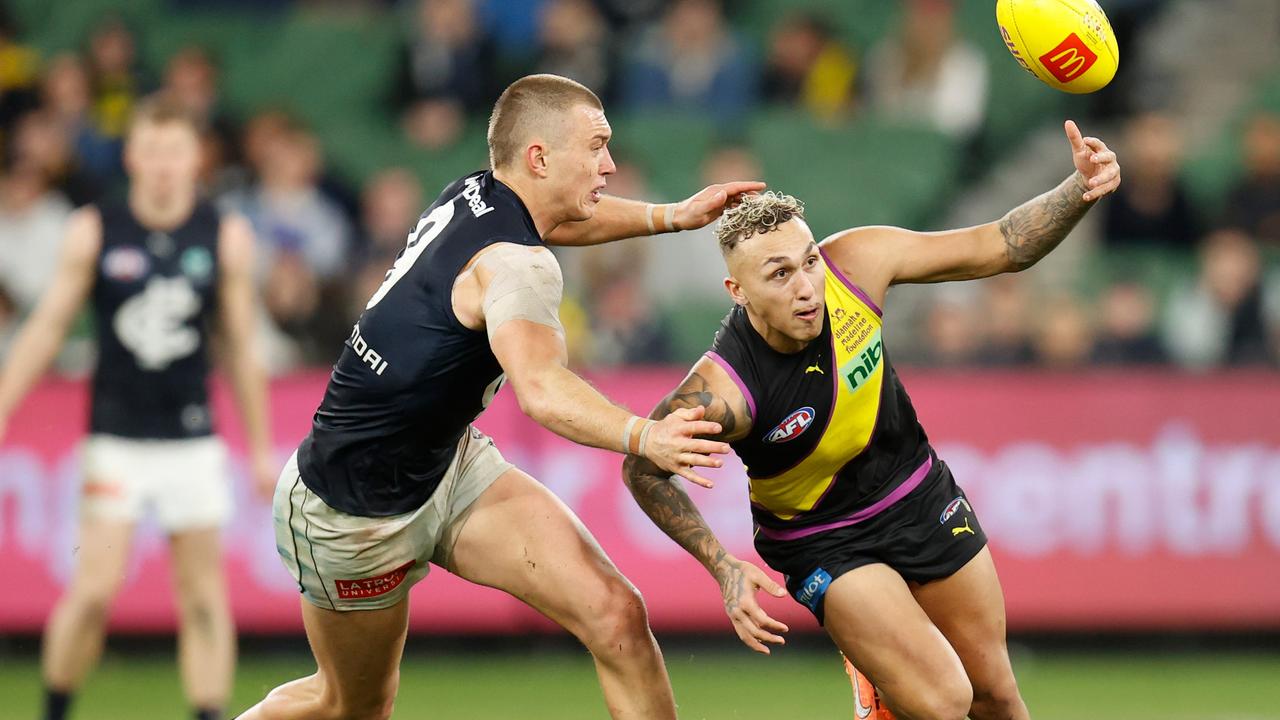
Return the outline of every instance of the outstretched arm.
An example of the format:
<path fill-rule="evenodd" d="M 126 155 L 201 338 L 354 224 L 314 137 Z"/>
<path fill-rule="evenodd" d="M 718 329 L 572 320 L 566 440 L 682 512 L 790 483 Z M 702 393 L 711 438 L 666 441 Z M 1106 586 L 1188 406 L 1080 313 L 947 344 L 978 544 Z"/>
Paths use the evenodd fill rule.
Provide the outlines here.
<path fill-rule="evenodd" d="M 643 455 L 663 468 L 700 484 L 710 484 L 695 472 L 697 467 L 718 467 L 723 463 L 713 455 L 730 451 L 726 444 L 694 437 L 699 434 L 720 432 L 720 425 L 701 420 L 701 411 L 687 410 L 657 422 L 638 417 L 614 404 L 566 366 L 567 354 L 558 315 L 562 288 L 560 269 L 550 251 L 499 243 L 479 256 L 474 265 L 480 288 L 479 311 L 493 352 L 511 384 L 523 412 L 544 427 L 574 442 L 604 449 Z"/>
<path fill-rule="evenodd" d="M 544 239 L 547 244 L 565 246 L 586 246 L 660 233 L 700 228 L 714 221 L 744 193 L 757 192 L 766 186 L 760 182 L 734 182 L 709 186 L 682 202 L 658 205 L 624 199 L 606 195 L 600 201 L 592 218 L 577 222 L 563 223 L 552 230 Z"/>
<path fill-rule="evenodd" d="M 58 264 L 50 285 L 19 332 L 0 370 L 0 439 L 4 434 L 8 418 L 25 395 L 57 355 L 69 329 L 92 289 L 101 246 L 101 220 L 96 208 L 86 207 L 77 211 L 69 218 Z"/>
<path fill-rule="evenodd" d="M 756 601 L 755 592 L 759 588 L 781 598 L 786 592 L 756 566 L 736 558 L 727 552 L 677 479 L 644 458 L 629 455 L 623 466 L 624 480 L 635 500 L 657 526 L 702 564 L 719 583 L 725 608 L 741 640 L 749 647 L 764 654 L 770 653 L 767 643 L 780 644 L 785 641 L 777 633 L 788 631 L 786 626 L 768 616 Z M 752 421 L 745 400 L 738 389 L 719 367 L 704 357 L 694 367 L 681 386 L 659 404 L 650 417 L 658 420 L 674 412 L 696 408 L 704 409 L 704 418 L 718 422 L 723 430 L 713 438 L 728 442 L 743 437 L 749 432 Z"/>
<path fill-rule="evenodd" d="M 823 249 L 846 274 L 853 274 L 874 299 L 880 302 L 888 285 L 974 279 L 1027 269 L 1049 253 L 1063 240 L 1098 199 L 1114 191 L 1120 183 L 1120 168 L 1115 154 L 1099 138 L 1083 138 L 1074 122 L 1067 121 L 1064 128 L 1071 147 L 1075 172 L 1055 188 L 1013 209 L 998 221 L 974 227 L 941 232 L 920 233 L 892 227 L 862 227 L 845 231 L 823 241 Z"/>
<path fill-rule="evenodd" d="M 244 426 L 248 445 L 254 486 L 262 497 L 271 499 L 279 470 L 272 456 L 268 418 L 268 385 L 255 340 L 255 308 L 257 300 L 253 282 L 254 234 L 249 222 L 241 216 L 231 215 L 222 220 L 218 249 L 221 268 L 219 286 L 219 314 L 221 337 L 226 347 L 222 360 L 235 395 Z"/>

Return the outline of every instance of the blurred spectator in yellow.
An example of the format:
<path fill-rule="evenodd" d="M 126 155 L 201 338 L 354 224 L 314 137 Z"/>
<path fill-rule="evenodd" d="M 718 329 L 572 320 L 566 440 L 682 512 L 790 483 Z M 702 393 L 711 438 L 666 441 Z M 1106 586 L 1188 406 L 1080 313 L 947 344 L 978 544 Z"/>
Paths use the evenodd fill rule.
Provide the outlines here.
<path fill-rule="evenodd" d="M 92 99 L 90 115 L 98 134 L 117 142 L 111 155 L 84 157 L 84 161 L 94 173 L 104 177 L 120 176 L 123 171 L 120 158 L 118 141 L 123 137 L 134 105 L 150 88 L 137 64 L 136 43 L 134 33 L 119 16 L 107 16 L 91 32 L 87 46 L 87 57 Z"/>
<path fill-rule="evenodd" d="M 1280 115 L 1264 111 L 1256 114 L 1250 119 L 1244 135 L 1244 154 L 1245 176 L 1229 195 L 1225 221 L 1228 226 L 1241 228 L 1262 242 L 1280 249 Z"/>
<path fill-rule="evenodd" d="M 201 176 L 204 185 L 216 192 L 224 188 L 231 179 L 223 177 L 221 171 L 236 160 L 236 138 L 238 134 L 236 125 L 220 105 L 219 68 L 206 49 L 192 45 L 181 49 L 169 58 L 161 92 L 170 97 L 201 123 L 202 129 L 203 161 Z"/>
<path fill-rule="evenodd" d="M 1096 365 L 1155 365 L 1167 363 L 1169 359 L 1155 330 L 1156 304 L 1149 288 L 1137 282 L 1123 281 L 1110 285 L 1103 294 L 1100 304 L 1100 324 L 1099 333 L 1092 360 Z"/>
<path fill-rule="evenodd" d="M 5 5 L 0 5 L 0 141 L 3 141 L 12 122 L 17 116 L 35 107 L 38 102 L 38 90 L 40 66 L 40 57 L 37 51 L 21 43 L 18 38 L 20 34 Z"/>
<path fill-rule="evenodd" d="M 418 22 L 402 54 L 396 101 L 404 131 L 410 140 L 419 146 L 434 149 L 452 145 L 464 131 L 467 115 L 479 117 L 488 113 L 499 90 L 494 65 L 496 48 L 478 20 L 474 0 L 419 0 Z"/>
<path fill-rule="evenodd" d="M 1093 324 L 1088 310 L 1077 296 L 1065 293 L 1060 293 L 1037 305 L 1037 326 L 1033 338 L 1034 350 L 1040 366 L 1052 369 L 1070 369 L 1085 366 L 1093 355 L 1096 340 Z"/>
<path fill-rule="evenodd" d="M 82 169 L 79 158 L 68 134 L 53 113 L 42 109 L 29 112 L 18 119 L 13 128 L 8 151 L 11 163 L 15 165 L 24 165 L 39 171 L 50 186 L 58 191 L 74 205 L 78 206 L 100 199 L 103 189 L 98 180 Z"/>
<path fill-rule="evenodd" d="M 637 45 L 627 57 L 621 76 L 621 96 L 628 108 L 635 110 L 656 110 L 707 113 L 727 122 L 741 122 L 743 115 L 755 105 L 757 71 L 740 41 L 725 21 L 720 0 L 676 0 L 661 20 L 642 34 Z"/>
<path fill-rule="evenodd" d="M 75 54 L 62 54 L 52 59 L 46 69 L 41 90 L 42 109 L 48 112 L 72 149 L 71 163 L 77 170 L 82 181 L 92 184 L 92 188 L 63 188 L 64 193 L 77 205 L 99 199 L 98 194 L 102 192 L 119 166 L 120 141 L 102 134 L 92 122 L 90 111 L 92 101 L 88 71 L 81 59 Z"/>
<path fill-rule="evenodd" d="M 1200 224 L 1178 173 L 1182 158 L 1183 139 L 1174 119 L 1163 114 L 1147 113 L 1128 120 L 1121 151 L 1126 159 L 1124 183 L 1103 205 L 1103 243 L 1110 247 L 1141 245 L 1182 249 L 1192 249 L 1200 236 Z"/>
<path fill-rule="evenodd" d="M 377 173 L 366 183 L 362 196 L 362 203 L 358 269 L 353 278 L 353 286 L 350 296 L 350 316 L 354 320 L 383 281 L 399 252 L 405 248 L 409 236 L 425 208 L 422 186 L 415 175 L 406 168 L 392 167 Z"/>
<path fill-rule="evenodd" d="M 0 177 L 0 284 L 19 313 L 24 315 L 30 312 L 53 276 L 66 219 L 73 208 L 62 195 L 49 187 L 47 178 L 41 168 L 31 162 L 22 161 L 10 165 Z"/>
<path fill-rule="evenodd" d="M 959 139 L 970 138 L 981 126 L 986 112 L 989 82 L 988 62 L 980 50 L 957 36 L 955 28 L 955 0 L 906 0 L 902 26 L 894 36 L 887 39 L 872 50 L 866 62 L 866 78 L 869 94 L 869 104 L 880 114 L 906 122 L 923 122 Z"/>
<path fill-rule="evenodd" d="M 1178 289 L 1171 297 L 1164 320 L 1164 332 L 1170 352 L 1179 364 L 1195 368 L 1264 364 L 1274 364 L 1277 359 L 1275 327 L 1280 326 L 1280 287 L 1274 278 L 1265 278 L 1257 242 L 1246 232 L 1236 229 L 1224 229 L 1212 233 L 1204 242 L 1200 257 L 1199 276 L 1193 284 Z"/>
<path fill-rule="evenodd" d="M 607 101 L 610 97 L 614 60 L 611 49 L 611 32 L 603 17 L 590 0 L 549 0 L 541 11 L 538 34 L 539 48 L 535 71 L 565 76 L 582 83 Z"/>
<path fill-rule="evenodd" d="M 829 22 L 819 15 L 803 12 L 790 16 L 774 29 L 769 42 L 769 50 L 763 77 L 763 97 L 772 104 L 801 106 L 819 118 L 831 119 L 850 112 L 855 102 L 857 67 L 853 54 L 837 39 Z"/>
<path fill-rule="evenodd" d="M 1023 366 L 1031 363 L 1035 360 L 1029 337 L 1030 312 L 1034 305 L 1025 275 L 1005 274 L 982 281 L 979 311 L 984 327 L 982 346 L 977 355 L 977 362 L 982 365 L 1008 367 Z"/>

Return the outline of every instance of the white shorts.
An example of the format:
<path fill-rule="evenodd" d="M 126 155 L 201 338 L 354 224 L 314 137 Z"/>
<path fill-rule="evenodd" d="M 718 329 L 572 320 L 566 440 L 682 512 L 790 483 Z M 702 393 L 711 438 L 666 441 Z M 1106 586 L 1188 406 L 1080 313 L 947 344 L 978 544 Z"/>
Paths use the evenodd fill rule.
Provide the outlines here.
<path fill-rule="evenodd" d="M 223 526 L 231 516 L 232 500 L 227 469 L 227 451 L 220 439 L 213 437 L 173 440 L 142 440 L 96 434 L 88 437 L 82 446 L 81 512 L 89 517 L 138 522 L 150 506 L 160 527 L 168 533 Z"/>
<path fill-rule="evenodd" d="M 457 453 L 435 492 L 421 507 L 405 514 L 385 517 L 360 517 L 331 508 L 300 481 L 296 451 L 281 474 L 274 496 L 273 513 L 277 550 L 304 597 L 318 607 L 340 611 L 380 609 L 394 605 L 406 597 L 410 588 L 428 574 L 430 561 L 447 568 L 454 543 L 472 504 L 499 476 L 513 466 L 504 459 L 490 438 L 471 426 L 459 442 Z"/>

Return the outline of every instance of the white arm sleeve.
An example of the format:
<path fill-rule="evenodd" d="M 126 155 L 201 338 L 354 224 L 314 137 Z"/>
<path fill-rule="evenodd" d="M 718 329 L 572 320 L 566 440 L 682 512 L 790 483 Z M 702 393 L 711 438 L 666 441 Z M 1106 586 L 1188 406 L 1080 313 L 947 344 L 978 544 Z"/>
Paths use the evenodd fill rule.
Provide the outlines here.
<path fill-rule="evenodd" d="M 507 321 L 521 319 L 545 325 L 563 334 L 563 329 L 559 319 L 559 310 L 563 293 L 563 279 L 560 267 L 553 254 L 544 248 L 530 248 L 502 243 L 485 253 L 476 261 L 493 273 L 482 297 L 482 309 L 489 337 Z"/>

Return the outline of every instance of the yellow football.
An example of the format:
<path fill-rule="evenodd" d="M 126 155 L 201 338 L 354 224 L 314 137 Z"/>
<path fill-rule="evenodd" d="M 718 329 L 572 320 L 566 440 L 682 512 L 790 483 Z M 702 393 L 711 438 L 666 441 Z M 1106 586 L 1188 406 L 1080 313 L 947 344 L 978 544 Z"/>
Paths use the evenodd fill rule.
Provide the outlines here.
<path fill-rule="evenodd" d="M 1003 41 L 1015 60 L 1026 70 L 1051 87 L 1070 93 L 1082 94 L 1099 90 L 1110 82 L 1118 69 L 1119 49 L 1108 19 L 1096 0 L 996 0 L 996 16 Z"/>

